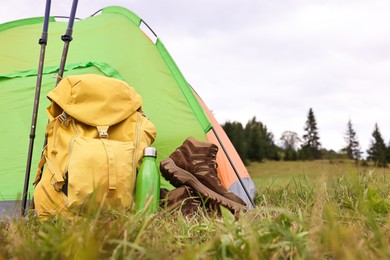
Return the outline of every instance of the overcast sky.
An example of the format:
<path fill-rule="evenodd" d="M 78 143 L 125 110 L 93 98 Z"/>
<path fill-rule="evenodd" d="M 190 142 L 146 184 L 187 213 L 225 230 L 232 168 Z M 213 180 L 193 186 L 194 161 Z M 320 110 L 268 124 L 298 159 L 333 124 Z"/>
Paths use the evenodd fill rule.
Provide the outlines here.
<path fill-rule="evenodd" d="M 367 149 L 371 141 L 375 123 L 377 123 L 387 145 L 390 139 L 389 100 L 390 88 L 390 0 L 384 0 L 246 0 L 144 0 L 140 1 L 130 0 L 80 0 L 76 16 L 83 19 L 105 6 L 120 5 L 132 10 L 147 22 L 161 39 L 188 81 L 202 97 L 220 123 L 238 121 L 245 125 L 253 117 L 265 124 L 278 141 L 284 130 L 294 131 L 302 136 L 309 109 L 313 109 L 319 131 L 320 141 L 324 148 L 339 151 L 345 144 L 344 137 L 349 119 L 352 123 L 363 151 Z M 12 20 L 36 16 L 43 16 L 46 0 L 1 1 L 0 8 L 0 23 Z M 51 14 L 69 16 L 72 0 L 58 0 L 52 2 Z"/>

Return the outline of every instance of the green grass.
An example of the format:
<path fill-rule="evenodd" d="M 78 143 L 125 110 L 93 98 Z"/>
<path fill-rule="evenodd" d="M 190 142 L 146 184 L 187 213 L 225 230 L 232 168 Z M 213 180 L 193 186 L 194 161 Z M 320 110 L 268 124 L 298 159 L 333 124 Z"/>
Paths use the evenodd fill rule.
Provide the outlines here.
<path fill-rule="evenodd" d="M 297 178 L 299 179 L 308 177 L 312 180 L 320 180 L 340 177 L 346 174 L 357 173 L 361 173 L 373 170 L 374 174 L 379 174 L 390 175 L 390 169 L 370 167 L 356 166 L 353 161 L 347 160 L 332 161 L 324 160 L 320 160 L 316 161 L 279 161 L 281 162 L 273 161 L 268 161 L 264 163 L 253 163 L 247 166 L 248 171 L 250 174 L 256 185 L 262 186 L 271 183 L 274 185 L 289 183 L 292 179 Z"/>
<path fill-rule="evenodd" d="M 390 241 L 388 235 L 390 231 L 390 190 L 388 170 L 369 168 L 355 168 L 351 162 L 339 162 L 317 161 L 315 162 L 270 162 L 249 165 L 248 169 L 257 186 L 256 208 L 246 213 L 241 214 L 238 220 L 225 213 L 223 218 L 206 216 L 202 211 L 190 218 L 183 217 L 179 212 L 172 213 L 161 210 L 158 214 L 151 216 L 114 212 L 100 212 L 77 219 L 69 220 L 59 218 L 40 223 L 32 216 L 26 219 L 5 219 L 0 222 L 0 259 L 128 259 L 390 259 Z"/>

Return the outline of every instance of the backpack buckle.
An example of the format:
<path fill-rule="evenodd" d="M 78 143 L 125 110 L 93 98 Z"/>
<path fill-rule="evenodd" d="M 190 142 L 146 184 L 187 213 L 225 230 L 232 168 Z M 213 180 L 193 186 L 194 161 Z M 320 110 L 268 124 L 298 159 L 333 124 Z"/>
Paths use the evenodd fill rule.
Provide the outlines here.
<path fill-rule="evenodd" d="M 109 136 L 107 132 L 103 131 L 99 131 L 99 135 L 101 139 L 102 138 L 108 139 Z"/>
<path fill-rule="evenodd" d="M 109 137 L 108 130 L 109 126 L 96 126 L 99 134 L 100 139 L 101 138 L 108 139 Z"/>
<path fill-rule="evenodd" d="M 65 128 L 66 127 L 68 126 L 70 122 L 70 118 L 71 118 L 64 110 L 57 118 Z"/>

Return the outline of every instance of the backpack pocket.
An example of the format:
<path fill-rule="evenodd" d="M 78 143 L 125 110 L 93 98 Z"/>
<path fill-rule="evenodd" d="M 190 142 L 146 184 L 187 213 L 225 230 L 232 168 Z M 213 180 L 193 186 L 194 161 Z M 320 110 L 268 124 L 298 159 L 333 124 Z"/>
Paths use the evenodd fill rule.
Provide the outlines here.
<path fill-rule="evenodd" d="M 133 142 L 123 142 L 105 139 L 99 139 L 77 136 L 73 141 L 70 148 L 68 167 L 68 178 L 67 197 L 65 197 L 65 203 L 72 212 L 79 212 L 91 207 L 97 208 L 103 206 L 110 205 L 117 209 L 126 209 L 132 206 L 136 174 L 134 170 L 134 146 Z"/>

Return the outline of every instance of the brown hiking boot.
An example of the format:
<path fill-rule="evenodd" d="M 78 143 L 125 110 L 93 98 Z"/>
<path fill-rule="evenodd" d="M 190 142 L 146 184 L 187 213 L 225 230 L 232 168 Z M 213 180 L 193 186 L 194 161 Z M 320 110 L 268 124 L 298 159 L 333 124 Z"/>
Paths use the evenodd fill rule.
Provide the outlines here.
<path fill-rule="evenodd" d="M 185 140 L 183 144 L 179 147 L 169 156 L 175 163 L 179 167 L 191 173 L 204 185 L 208 188 L 229 199 L 239 204 L 246 205 L 244 201 L 238 196 L 232 192 L 229 191 L 222 185 L 217 173 L 216 155 L 218 151 L 218 147 L 212 143 L 199 141 L 192 137 L 190 137 Z"/>
<path fill-rule="evenodd" d="M 195 190 L 202 198 L 206 200 L 210 200 L 215 203 L 224 206 L 229 209 L 235 214 L 240 211 L 245 209 L 244 205 L 236 202 L 225 197 L 214 191 L 203 184 L 191 173 L 181 168 L 176 165 L 172 158 L 168 158 L 160 162 L 160 170 L 164 178 L 170 181 L 173 186 L 178 187 L 185 185 L 189 186 Z"/>
<path fill-rule="evenodd" d="M 183 215 L 187 216 L 191 216 L 196 213 L 199 209 L 201 205 L 201 200 L 192 189 L 191 187 L 183 185 L 175 189 L 170 191 L 162 189 L 160 189 L 160 206 L 166 208 L 170 211 L 173 211 L 179 209 Z"/>
<path fill-rule="evenodd" d="M 172 190 L 168 190 L 163 188 L 160 189 L 160 206 L 166 209 L 171 212 L 178 210 L 186 217 L 191 217 L 195 215 L 201 211 L 203 211 L 209 216 L 216 216 L 220 217 L 221 215 L 220 205 L 210 200 L 205 200 L 201 198 L 197 192 L 193 190 L 190 186 L 183 185 L 179 187 Z"/>

